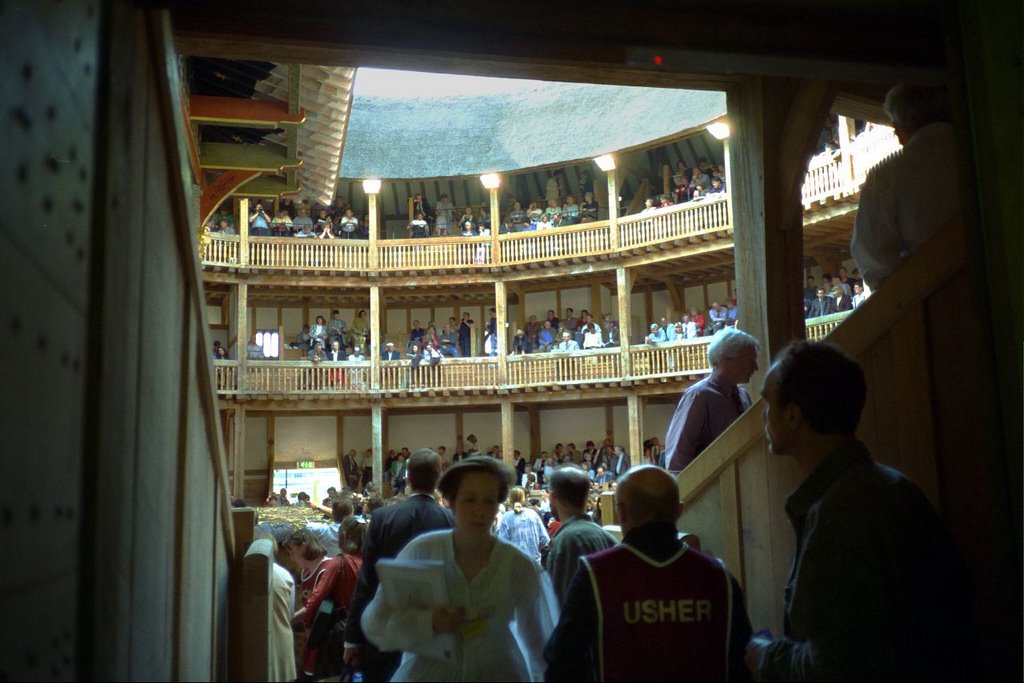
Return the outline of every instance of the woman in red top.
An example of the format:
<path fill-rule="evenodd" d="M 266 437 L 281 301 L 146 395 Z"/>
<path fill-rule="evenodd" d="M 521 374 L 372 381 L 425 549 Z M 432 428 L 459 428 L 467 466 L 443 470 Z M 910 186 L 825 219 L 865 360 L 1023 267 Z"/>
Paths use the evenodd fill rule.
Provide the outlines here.
<path fill-rule="evenodd" d="M 309 539 L 313 540 L 317 548 L 324 550 L 309 531 L 303 530 L 292 535 L 285 547 L 302 569 L 302 586 L 303 606 L 295 615 L 293 622 L 300 619 L 306 630 L 306 641 L 303 647 L 302 663 L 303 673 L 316 678 L 338 675 L 342 670 L 343 634 L 345 619 L 355 591 L 358 574 L 362 564 L 362 548 L 365 535 L 366 523 L 363 519 L 350 516 L 342 520 L 339 530 L 339 554 L 328 559 L 325 552 L 319 562 L 306 558 L 317 553 Z M 314 624 L 325 600 L 330 600 L 330 613 L 324 612 L 319 622 Z M 309 569 L 315 562 L 317 567 Z"/>
<path fill-rule="evenodd" d="M 690 318 L 695 324 L 699 336 L 703 336 L 706 321 L 702 313 L 695 307 L 691 307 L 690 314 Z"/>

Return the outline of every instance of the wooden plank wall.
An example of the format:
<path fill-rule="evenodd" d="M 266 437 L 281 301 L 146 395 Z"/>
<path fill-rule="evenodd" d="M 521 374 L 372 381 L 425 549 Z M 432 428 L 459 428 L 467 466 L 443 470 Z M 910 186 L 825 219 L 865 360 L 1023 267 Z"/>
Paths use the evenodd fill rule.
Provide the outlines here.
<path fill-rule="evenodd" d="M 92 373 L 86 388 L 91 460 L 83 489 L 88 517 L 83 529 L 82 616 L 78 623 L 85 655 L 78 678 L 107 680 L 226 679 L 227 583 L 233 549 L 223 439 L 213 388 L 206 313 L 192 228 L 198 207 L 183 142 L 176 58 L 164 14 L 139 10 L 125 2 L 112 2 L 103 8 L 104 33 L 99 114 L 95 138 L 98 206 L 94 213 L 93 242 L 96 246 L 89 313 L 94 335 L 89 357 L 103 370 Z"/>

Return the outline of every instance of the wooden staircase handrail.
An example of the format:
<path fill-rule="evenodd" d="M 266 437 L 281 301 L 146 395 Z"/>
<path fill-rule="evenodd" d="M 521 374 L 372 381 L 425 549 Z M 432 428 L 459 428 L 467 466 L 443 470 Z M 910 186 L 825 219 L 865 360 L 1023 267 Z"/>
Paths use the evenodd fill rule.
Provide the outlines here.
<path fill-rule="evenodd" d="M 962 217 L 956 215 L 915 252 L 911 254 L 885 282 L 839 326 L 828 335 L 827 340 L 852 356 L 859 356 L 886 334 L 900 318 L 949 280 L 967 262 Z M 703 451 L 689 466 L 677 475 L 680 498 L 685 502 L 718 480 L 719 475 L 763 436 L 762 414 L 765 407 L 765 398 L 760 398 Z"/>

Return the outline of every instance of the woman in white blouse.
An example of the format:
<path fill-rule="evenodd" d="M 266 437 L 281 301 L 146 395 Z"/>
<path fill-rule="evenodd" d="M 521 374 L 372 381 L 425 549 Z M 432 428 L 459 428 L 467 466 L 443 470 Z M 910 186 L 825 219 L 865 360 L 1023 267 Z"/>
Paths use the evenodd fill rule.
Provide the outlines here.
<path fill-rule="evenodd" d="M 500 461 L 483 455 L 464 459 L 446 471 L 438 487 L 454 513 L 454 530 L 428 533 L 410 542 L 397 558 L 409 560 L 443 560 L 450 605 L 431 609 L 394 609 L 388 606 L 383 584 L 364 613 L 361 624 L 368 638 L 382 650 L 403 650 L 402 663 L 392 681 L 541 681 L 544 673 L 543 649 L 558 617 L 551 585 L 538 563 L 493 534 L 493 524 L 500 504 L 506 497 L 515 475 L 512 469 Z M 432 654 L 431 641 L 443 634 L 453 634 L 456 645 L 447 659 Z"/>

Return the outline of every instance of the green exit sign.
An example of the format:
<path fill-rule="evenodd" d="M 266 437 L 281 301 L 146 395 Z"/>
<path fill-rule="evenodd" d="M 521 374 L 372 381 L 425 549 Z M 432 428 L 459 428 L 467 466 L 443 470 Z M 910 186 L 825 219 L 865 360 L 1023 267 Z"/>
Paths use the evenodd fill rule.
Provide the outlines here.
<path fill-rule="evenodd" d="M 297 468 L 302 469 L 314 469 L 314 461 L 297 461 Z"/>

